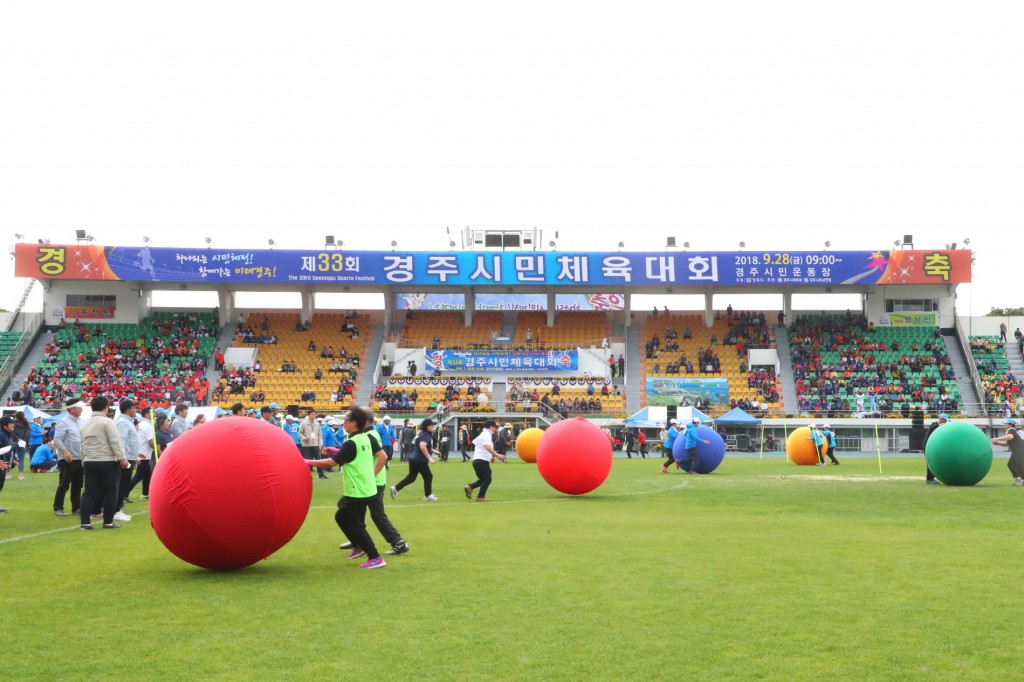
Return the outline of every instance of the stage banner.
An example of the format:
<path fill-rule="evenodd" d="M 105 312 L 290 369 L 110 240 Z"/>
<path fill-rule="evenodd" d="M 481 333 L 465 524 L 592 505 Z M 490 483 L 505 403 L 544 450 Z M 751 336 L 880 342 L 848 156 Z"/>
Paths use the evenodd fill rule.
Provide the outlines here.
<path fill-rule="evenodd" d="M 672 405 L 679 406 L 684 398 L 688 400 L 690 405 L 694 404 L 697 398 L 701 398 L 705 405 L 728 405 L 730 401 L 728 383 L 728 379 L 676 378 L 646 377 L 646 393 L 647 405 L 667 406 Z"/>
<path fill-rule="evenodd" d="M 428 372 L 438 369 L 445 371 L 474 371 L 478 370 L 499 371 L 577 371 L 579 366 L 578 351 L 557 350 L 547 351 L 538 350 L 508 351 L 440 350 L 426 350 L 425 355 L 425 368 Z"/>
<path fill-rule="evenodd" d="M 887 313 L 880 315 L 880 326 L 904 327 L 919 326 L 926 326 L 933 327 L 937 325 L 937 317 L 935 312 L 922 313 Z"/>
<path fill-rule="evenodd" d="M 18 243 L 15 252 L 15 275 L 22 278 L 170 282 L 392 286 L 418 292 L 419 287 L 555 286 L 598 287 L 605 291 L 623 291 L 625 287 L 675 285 L 800 285 L 817 286 L 967 283 L 971 280 L 971 251 L 809 251 L 729 252 L 443 252 L 262 250 L 31 244 Z M 588 296 L 589 308 L 580 300 L 578 309 L 617 309 L 615 301 L 594 301 Z"/>
<path fill-rule="evenodd" d="M 70 320 L 81 319 L 114 319 L 116 312 L 116 308 L 108 306 L 88 306 L 84 307 L 78 306 L 65 306 L 62 317 Z"/>

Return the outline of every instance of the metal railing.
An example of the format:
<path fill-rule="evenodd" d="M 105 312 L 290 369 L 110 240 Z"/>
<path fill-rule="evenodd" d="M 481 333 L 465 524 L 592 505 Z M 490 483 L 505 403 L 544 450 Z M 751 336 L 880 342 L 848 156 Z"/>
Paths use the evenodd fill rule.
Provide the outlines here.
<path fill-rule="evenodd" d="M 43 313 L 33 313 L 29 314 L 21 314 L 20 318 L 24 331 L 11 353 L 0 366 L 0 392 L 6 392 L 17 371 L 18 367 L 37 338 L 38 332 L 43 322 Z"/>
<path fill-rule="evenodd" d="M 532 401 L 529 408 L 524 408 L 522 401 L 497 401 L 482 405 L 474 400 L 451 401 L 448 405 L 440 404 L 433 408 L 424 409 L 419 407 L 411 409 L 387 408 L 387 414 L 405 415 L 429 413 L 437 420 L 455 415 L 484 417 L 493 414 L 511 415 L 515 414 L 528 415 L 540 415 L 552 422 L 556 422 L 566 418 L 556 409 L 538 401 Z M 609 412 L 585 410 L 567 410 L 568 416 L 599 416 L 617 418 L 623 418 L 627 415 L 620 412 L 609 413 Z M 377 410 L 377 403 L 372 406 Z"/>
<path fill-rule="evenodd" d="M 598 339 L 589 339 L 564 343 L 553 343 L 543 340 L 517 344 L 511 341 L 502 343 L 494 342 L 473 342 L 461 344 L 455 344 L 445 343 L 442 338 L 437 348 L 444 350 L 570 350 L 596 348 L 602 348 L 606 336 Z M 435 341 L 399 336 L 397 340 L 397 346 L 401 348 L 433 348 Z"/>
<path fill-rule="evenodd" d="M 25 304 L 27 301 L 36 283 L 36 279 L 30 279 L 26 285 L 21 297 L 15 308 L 10 314 L 8 319 L 6 331 L 14 331 L 15 324 L 21 315 Z"/>
<path fill-rule="evenodd" d="M 954 329 L 956 330 L 958 339 L 961 346 L 960 351 L 965 360 L 971 380 L 974 389 L 978 398 L 983 400 L 986 393 L 983 386 L 981 378 L 973 358 L 973 354 L 970 351 L 970 345 L 958 315 L 954 313 Z M 985 414 L 986 410 L 982 409 L 977 413 Z"/>

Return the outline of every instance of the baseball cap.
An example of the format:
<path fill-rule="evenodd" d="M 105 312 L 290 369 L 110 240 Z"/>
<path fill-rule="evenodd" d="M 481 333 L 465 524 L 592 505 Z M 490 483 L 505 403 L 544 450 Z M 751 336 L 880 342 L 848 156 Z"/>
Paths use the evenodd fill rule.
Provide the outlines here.
<path fill-rule="evenodd" d="M 701 420 L 697 417 L 693 417 L 692 419 L 692 423 L 696 423 L 697 424 L 701 423 Z"/>
<path fill-rule="evenodd" d="M 677 424 L 679 420 L 675 419 L 670 419 L 669 422 L 671 424 Z"/>
<path fill-rule="evenodd" d="M 938 418 L 947 421 L 951 420 L 950 419 L 948 414 L 942 413 L 943 414 L 939 414 Z"/>
<path fill-rule="evenodd" d="M 77 407 L 81 408 L 82 406 L 80 398 L 74 397 L 72 398 L 68 398 L 65 402 L 65 408 Z"/>
<path fill-rule="evenodd" d="M 1003 420 L 1003 423 L 1009 425 L 1015 425 L 1017 424 L 1017 420 L 1012 418 L 1008 418 Z"/>
<path fill-rule="evenodd" d="M 826 429 L 830 429 L 831 428 L 829 424 L 827 423 L 825 424 L 823 424 L 822 428 Z"/>
<path fill-rule="evenodd" d="M 485 421 L 483 426 L 486 428 L 495 427 L 499 426 L 498 425 L 496 421 L 492 419 Z"/>
<path fill-rule="evenodd" d="M 425 418 L 421 423 L 421 427 L 420 428 L 424 430 L 430 426 L 436 425 L 436 422 L 429 418 Z"/>
<path fill-rule="evenodd" d="M 5 426 L 9 424 L 13 424 L 15 421 L 13 417 L 8 415 L 9 416 L 3 416 L 0 420 L 0 427 Z"/>
<path fill-rule="evenodd" d="M 389 415 L 385 415 L 383 418 L 384 421 L 391 421 L 391 416 Z"/>
<path fill-rule="evenodd" d="M 289 415 L 286 415 L 285 419 L 289 421 L 293 421 L 294 419 L 294 418 L 291 414 L 287 414 Z"/>
<path fill-rule="evenodd" d="M 278 410 L 280 409 L 280 406 L 276 403 L 270 403 L 268 407 Z"/>

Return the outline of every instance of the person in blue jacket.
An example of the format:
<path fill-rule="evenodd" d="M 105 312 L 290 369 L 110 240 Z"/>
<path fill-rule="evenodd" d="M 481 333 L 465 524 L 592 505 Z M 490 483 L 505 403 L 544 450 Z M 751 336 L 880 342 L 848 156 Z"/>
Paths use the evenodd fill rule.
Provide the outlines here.
<path fill-rule="evenodd" d="M 667 459 L 661 468 L 661 473 L 668 473 L 668 468 L 675 463 L 673 455 L 673 447 L 675 440 L 680 433 L 677 429 L 678 421 L 672 418 L 669 423 L 670 427 L 666 433 L 666 437 L 662 445 Z"/>
<path fill-rule="evenodd" d="M 43 421 L 43 416 L 35 416 L 30 426 L 30 435 L 28 444 L 29 448 L 28 452 L 30 459 L 34 454 L 35 450 L 43 444 L 44 429 L 42 425 Z"/>
<path fill-rule="evenodd" d="M 301 453 L 301 440 L 299 434 L 300 423 L 291 414 L 287 414 L 282 429 L 290 436 Z"/>
<path fill-rule="evenodd" d="M 323 448 L 334 447 L 338 447 L 338 442 L 336 434 L 330 424 L 325 421 L 318 419 L 321 423 L 321 428 Z"/>
<path fill-rule="evenodd" d="M 322 448 L 335 448 L 339 447 L 339 444 L 337 436 L 334 430 L 328 422 L 328 421 L 322 418 L 317 418 L 317 420 L 320 424 L 321 428 Z M 328 469 L 328 471 L 333 471 L 333 467 Z"/>
<path fill-rule="evenodd" d="M 824 466 L 824 452 L 826 449 L 826 440 L 821 430 L 819 430 L 815 424 L 810 424 L 809 427 L 811 435 L 808 439 L 813 441 L 817 453 L 818 459 L 817 466 Z"/>
<path fill-rule="evenodd" d="M 823 425 L 821 432 L 825 443 L 825 453 L 831 461 L 831 464 L 836 465 L 840 464 L 834 455 L 836 444 L 836 440 L 835 435 L 828 423 Z"/>
<path fill-rule="evenodd" d="M 381 423 L 375 427 L 380 437 L 382 450 L 387 454 L 388 463 L 392 459 L 393 453 L 393 444 L 397 437 L 394 427 L 391 424 L 391 416 L 385 415 Z"/>
<path fill-rule="evenodd" d="M 699 463 L 699 456 L 697 452 L 697 445 L 701 443 L 709 445 L 710 441 L 701 439 L 697 432 L 697 428 L 700 424 L 699 418 L 694 417 L 691 422 L 686 426 L 684 436 L 684 445 L 688 456 L 685 462 L 686 468 L 688 474 L 697 474 L 696 470 Z"/>
<path fill-rule="evenodd" d="M 34 473 L 44 473 L 54 470 L 57 464 L 57 459 L 50 445 L 51 440 L 48 436 L 43 438 L 43 442 L 39 445 L 35 447 L 30 462 L 30 470 Z"/>

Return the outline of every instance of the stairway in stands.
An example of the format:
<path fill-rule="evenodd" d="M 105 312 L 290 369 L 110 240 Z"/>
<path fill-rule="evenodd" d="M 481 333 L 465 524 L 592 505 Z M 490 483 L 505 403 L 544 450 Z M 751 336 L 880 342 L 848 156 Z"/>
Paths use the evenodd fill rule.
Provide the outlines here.
<path fill-rule="evenodd" d="M 781 388 L 784 408 L 788 414 L 795 414 L 799 411 L 793 371 L 793 364 L 788 335 L 788 329 L 784 326 L 775 326 L 774 332 L 780 368 L 779 373 L 779 381 Z"/>
<path fill-rule="evenodd" d="M 642 349 L 641 338 L 642 329 L 639 325 L 633 324 L 626 329 L 625 351 L 624 355 L 625 363 L 625 384 L 624 393 L 626 397 L 626 408 L 628 413 L 632 414 L 642 409 L 642 391 L 644 379 L 641 360 L 644 352 Z"/>

